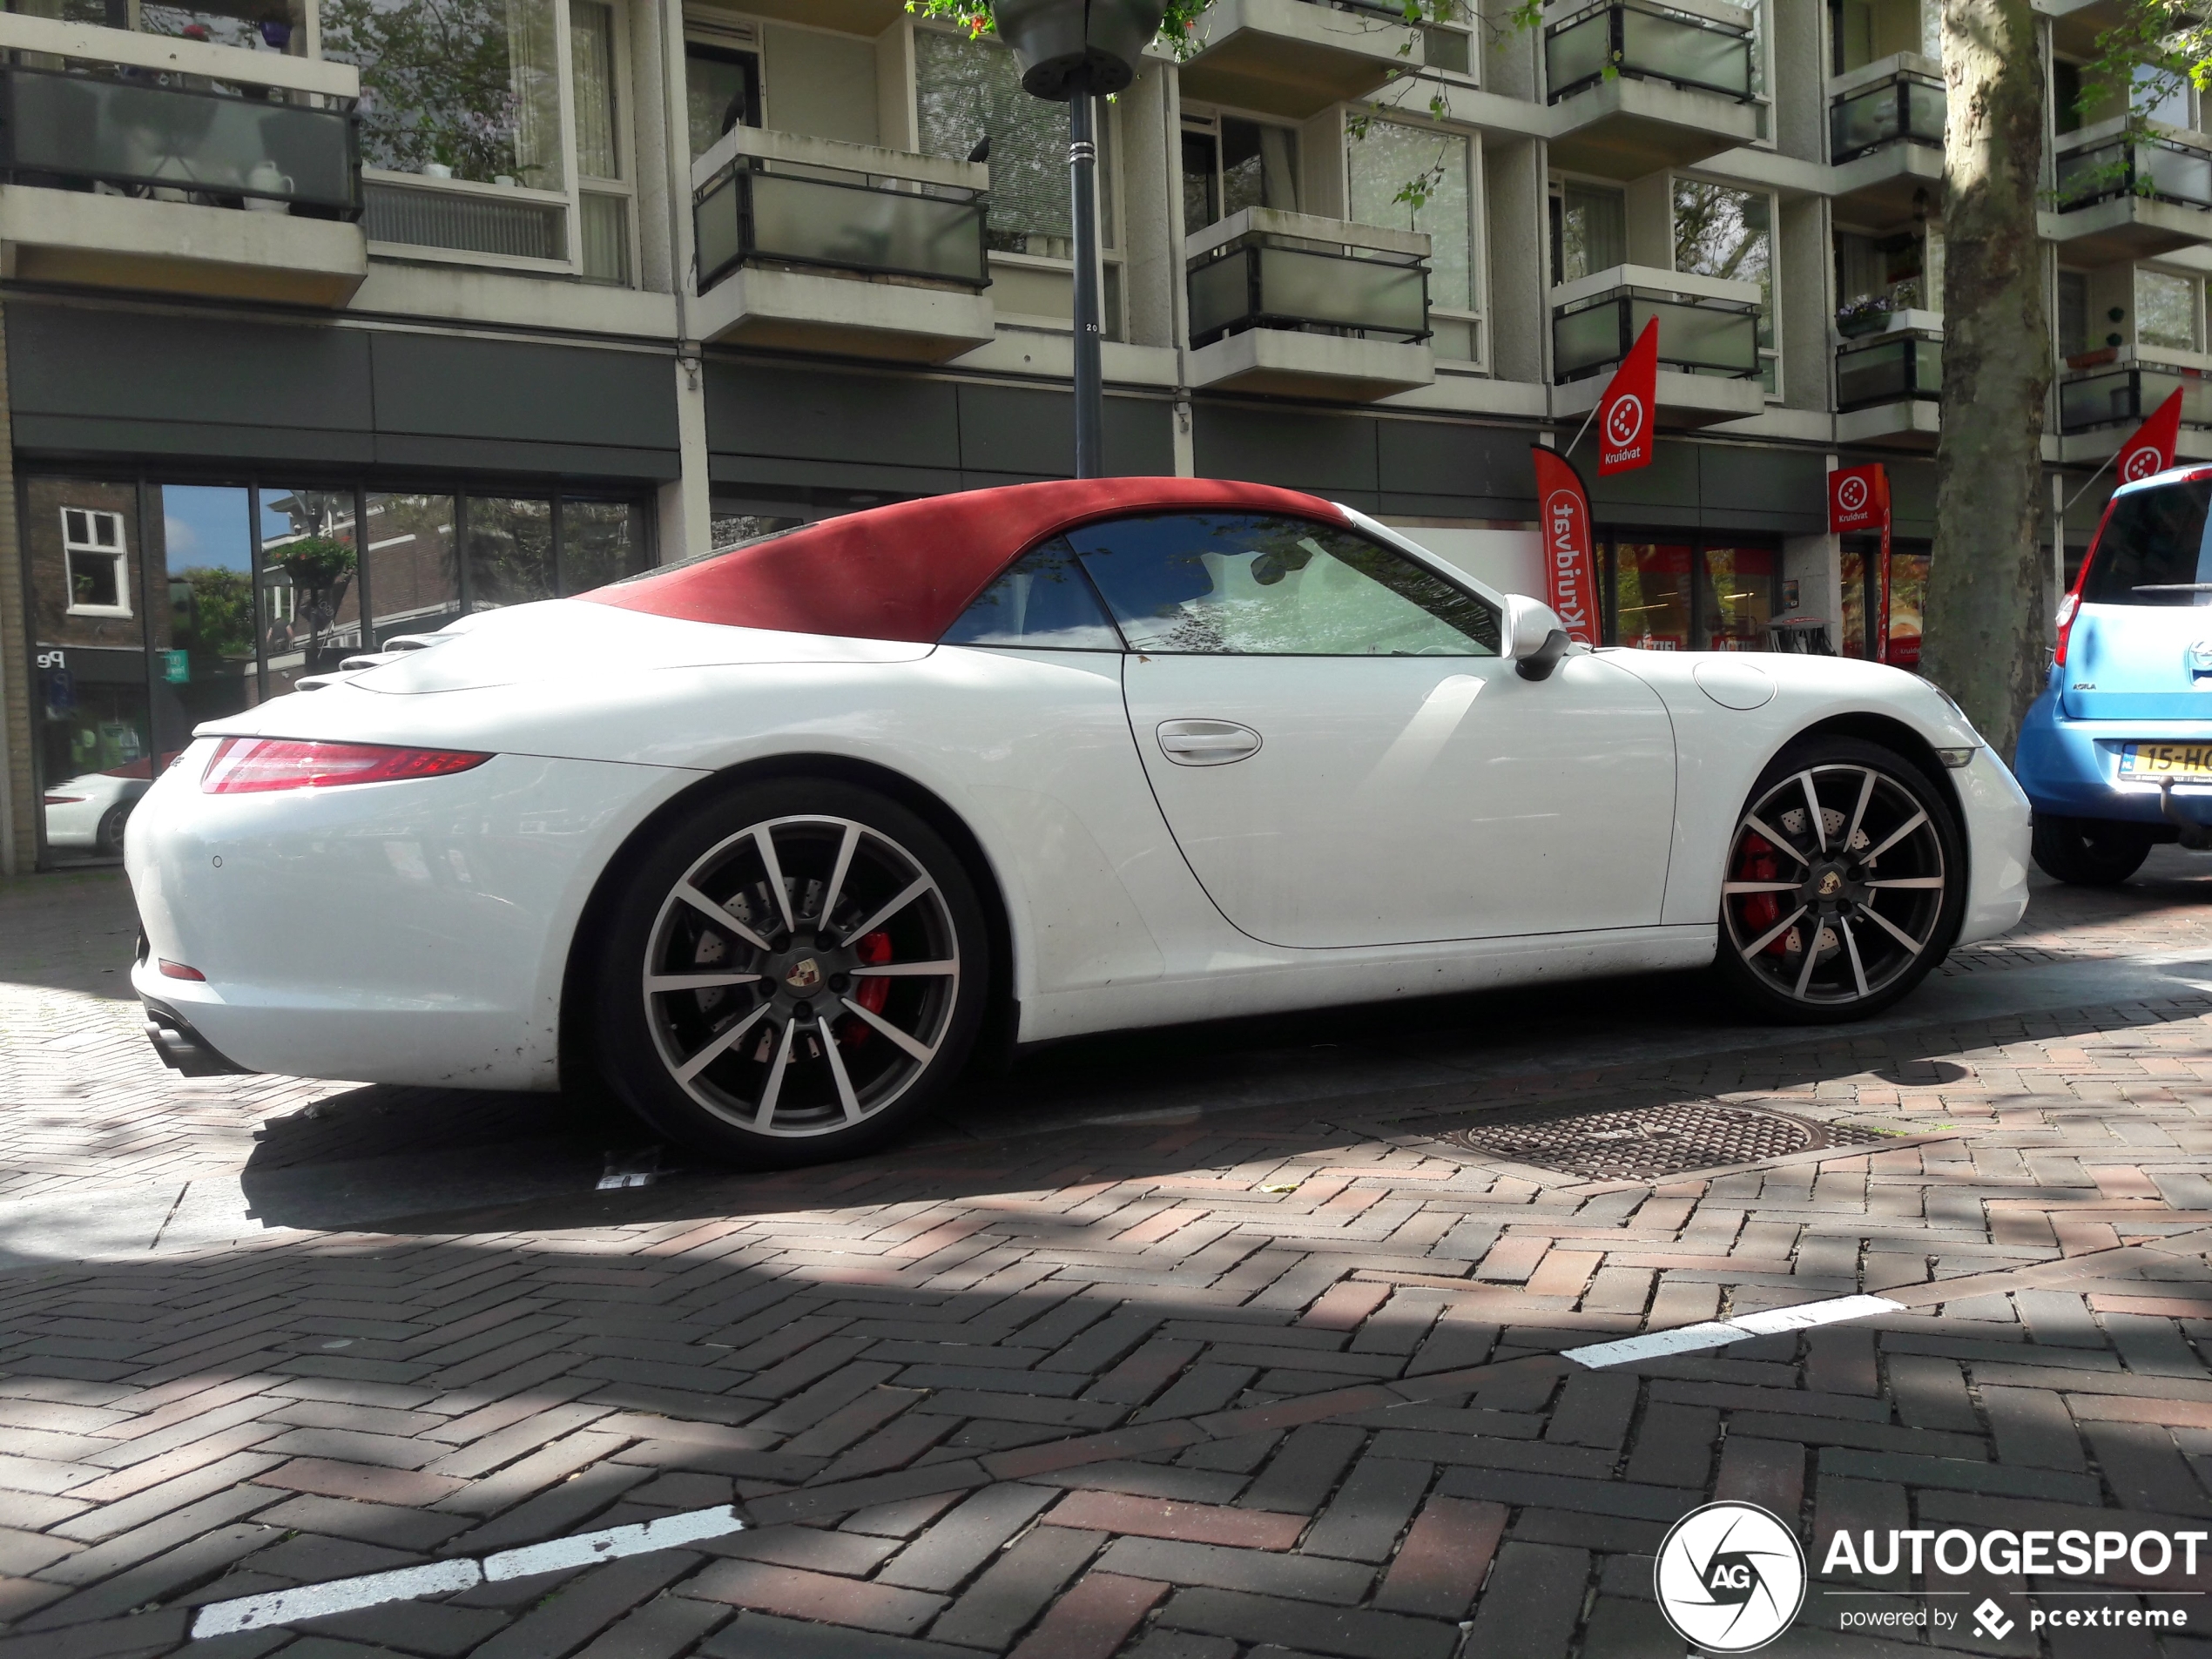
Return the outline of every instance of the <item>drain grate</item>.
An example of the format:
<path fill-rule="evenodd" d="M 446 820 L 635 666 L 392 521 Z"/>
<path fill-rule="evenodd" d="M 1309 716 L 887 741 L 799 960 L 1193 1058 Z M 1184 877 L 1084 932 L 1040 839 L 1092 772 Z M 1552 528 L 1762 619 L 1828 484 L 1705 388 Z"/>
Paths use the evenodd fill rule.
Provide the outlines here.
<path fill-rule="evenodd" d="M 1571 1107 L 1532 1108 L 1487 1116 L 1475 1124 L 1442 1133 L 1437 1137 L 1480 1154 L 1595 1179 L 1650 1180 L 1818 1150 L 1882 1144 L 1886 1137 L 1871 1131 L 1817 1122 L 1770 1109 L 1693 1099 L 1607 1109 Z"/>

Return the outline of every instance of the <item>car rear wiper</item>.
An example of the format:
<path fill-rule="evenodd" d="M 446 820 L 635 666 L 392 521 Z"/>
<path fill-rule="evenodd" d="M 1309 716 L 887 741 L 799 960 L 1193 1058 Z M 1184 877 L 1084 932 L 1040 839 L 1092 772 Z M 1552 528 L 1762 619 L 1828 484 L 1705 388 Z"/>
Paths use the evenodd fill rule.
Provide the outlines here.
<path fill-rule="evenodd" d="M 2130 590 L 2136 592 L 2212 592 L 2212 583 L 2194 583 L 2137 584 Z"/>

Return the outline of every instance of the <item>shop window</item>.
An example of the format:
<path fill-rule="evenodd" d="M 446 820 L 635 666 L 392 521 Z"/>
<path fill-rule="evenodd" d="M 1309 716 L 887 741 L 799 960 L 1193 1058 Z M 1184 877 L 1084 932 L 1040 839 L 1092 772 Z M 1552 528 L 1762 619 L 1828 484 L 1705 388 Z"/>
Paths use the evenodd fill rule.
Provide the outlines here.
<path fill-rule="evenodd" d="M 1895 665 L 1917 669 L 1919 660 L 1930 559 L 1926 551 L 1911 552 L 1892 549 L 1889 644 L 1889 661 Z"/>
<path fill-rule="evenodd" d="M 1688 543 L 1620 543 L 1615 547 L 1615 623 L 1618 644 L 1645 649 L 1682 651 L 1691 649 L 1691 548 Z"/>
<path fill-rule="evenodd" d="M 552 502 L 543 499 L 500 498 L 471 496 L 466 499 L 464 517 L 469 608 L 473 611 L 496 609 L 556 597 L 556 584 L 553 543 Z"/>
<path fill-rule="evenodd" d="M 636 503 L 563 499 L 560 509 L 559 587 L 563 596 L 584 592 L 634 574 L 643 569 L 647 543 L 643 509 Z"/>
<path fill-rule="evenodd" d="M 262 644 L 272 696 L 290 691 L 301 676 L 328 671 L 364 646 L 354 494 L 351 489 L 325 490 L 265 486 L 260 490 Z"/>
<path fill-rule="evenodd" d="M 434 632 L 462 614 L 462 590 L 457 552 L 455 499 L 451 495 L 372 492 L 366 497 L 366 561 L 373 642 L 379 648 L 394 636 Z"/>
<path fill-rule="evenodd" d="M 1676 179 L 1674 190 L 1674 267 L 1679 272 L 1756 284 L 1761 292 L 1758 331 L 1763 382 L 1770 395 L 1778 392 L 1778 368 L 1772 287 L 1774 260 L 1771 199 L 1766 195 L 1689 179 Z"/>
<path fill-rule="evenodd" d="M 1704 649 L 1717 651 L 1764 651 L 1770 649 L 1770 628 L 1777 560 L 1772 549 L 1708 545 L 1703 549 L 1702 574 L 1706 601 Z"/>
<path fill-rule="evenodd" d="M 66 507 L 62 511 L 69 613 L 80 616 L 126 617 L 132 616 L 123 518 L 118 512 Z"/>
<path fill-rule="evenodd" d="M 1478 363 L 1483 361 L 1474 175 L 1474 142 L 1467 135 L 1375 118 L 1355 130 L 1348 140 L 1351 219 L 1354 223 L 1423 233 L 1431 238 L 1429 289 L 1433 348 L 1438 359 Z"/>

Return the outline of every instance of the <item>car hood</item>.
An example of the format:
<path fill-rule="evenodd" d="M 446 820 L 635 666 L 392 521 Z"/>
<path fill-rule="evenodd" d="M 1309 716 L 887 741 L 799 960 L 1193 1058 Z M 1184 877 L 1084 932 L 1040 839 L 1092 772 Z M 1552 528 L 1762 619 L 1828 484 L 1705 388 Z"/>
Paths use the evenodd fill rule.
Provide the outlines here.
<path fill-rule="evenodd" d="M 629 672 L 744 664 L 863 664 L 913 661 L 930 654 L 934 645 L 765 631 L 674 619 L 573 600 L 553 600 L 481 613 L 431 637 L 436 643 L 345 677 L 344 683 L 366 691 L 395 696 L 421 696 Z"/>

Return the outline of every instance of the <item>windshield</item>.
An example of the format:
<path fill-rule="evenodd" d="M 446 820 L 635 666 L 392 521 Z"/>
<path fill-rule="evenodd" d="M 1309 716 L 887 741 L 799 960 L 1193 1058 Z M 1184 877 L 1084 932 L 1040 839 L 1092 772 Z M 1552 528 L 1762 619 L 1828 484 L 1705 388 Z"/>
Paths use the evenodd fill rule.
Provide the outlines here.
<path fill-rule="evenodd" d="M 2212 555 L 2205 538 L 2208 503 L 2212 501 L 2212 481 L 2192 480 L 2126 494 L 2115 501 L 2082 582 L 2084 603 L 2126 605 L 2202 605 L 2212 603 Z"/>

